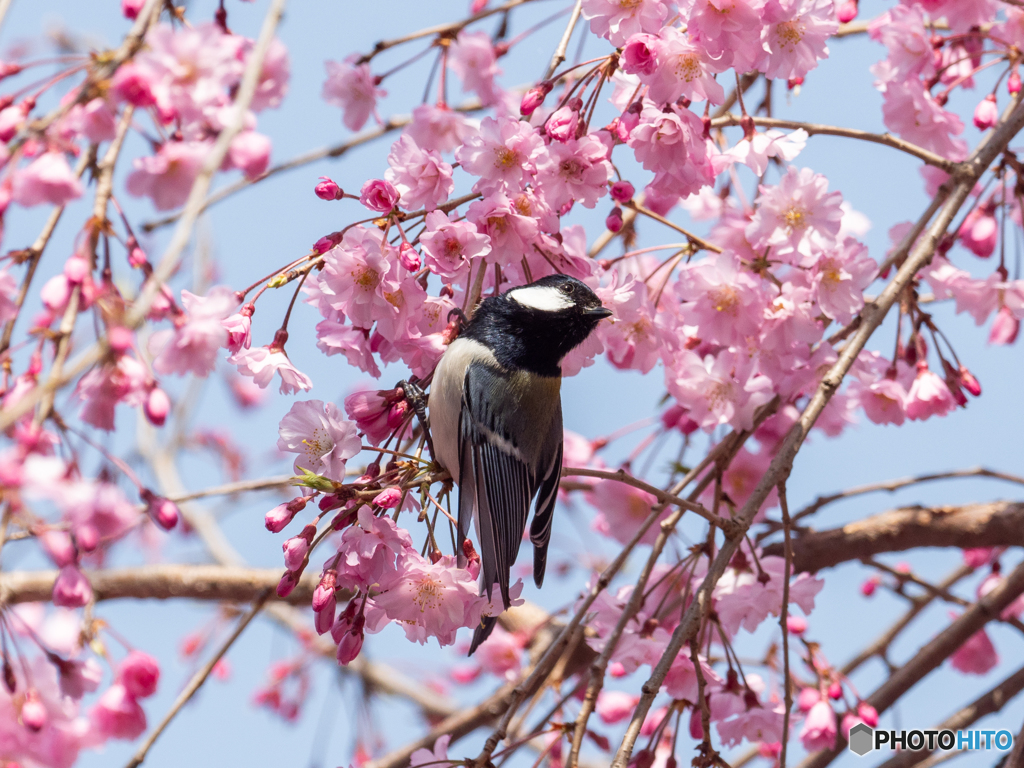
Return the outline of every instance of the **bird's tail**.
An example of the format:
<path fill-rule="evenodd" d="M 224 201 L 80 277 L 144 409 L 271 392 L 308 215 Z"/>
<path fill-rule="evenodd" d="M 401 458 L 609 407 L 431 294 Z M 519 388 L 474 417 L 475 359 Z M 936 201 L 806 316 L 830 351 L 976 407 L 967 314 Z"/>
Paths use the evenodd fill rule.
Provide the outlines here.
<path fill-rule="evenodd" d="M 497 616 L 484 616 L 481 621 L 480 625 L 476 629 L 472 641 L 468 655 L 471 656 L 481 644 L 488 638 L 497 622 Z"/>

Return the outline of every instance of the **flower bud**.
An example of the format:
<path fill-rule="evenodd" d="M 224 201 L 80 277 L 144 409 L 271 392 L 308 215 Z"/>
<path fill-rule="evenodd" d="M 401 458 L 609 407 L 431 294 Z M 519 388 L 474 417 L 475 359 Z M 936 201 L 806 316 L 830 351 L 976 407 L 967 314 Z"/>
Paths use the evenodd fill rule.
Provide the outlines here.
<path fill-rule="evenodd" d="M 656 46 L 658 40 L 656 36 L 644 33 L 636 33 L 626 40 L 619 62 L 622 69 L 626 74 L 649 75 L 655 71 L 658 63 L 657 59 Z"/>
<path fill-rule="evenodd" d="M 838 7 L 837 16 L 840 23 L 848 23 L 855 19 L 858 14 L 858 4 L 857 0 L 848 0 Z"/>
<path fill-rule="evenodd" d="M 696 741 L 702 740 L 704 735 L 703 729 L 701 707 L 695 703 L 692 707 L 688 725 L 690 737 Z"/>
<path fill-rule="evenodd" d="M 308 523 L 299 534 L 286 540 L 282 546 L 285 567 L 292 572 L 301 572 L 313 539 L 316 533 L 316 526 Z"/>
<path fill-rule="evenodd" d="M 569 106 L 563 106 L 554 112 L 545 124 L 545 129 L 548 135 L 554 140 L 563 143 L 575 138 L 579 117 L 578 113 Z"/>
<path fill-rule="evenodd" d="M 171 405 L 169 398 L 165 391 L 158 387 L 154 387 L 147 396 L 144 406 L 144 412 L 147 419 L 153 425 L 158 427 L 163 426 L 170 411 Z"/>
<path fill-rule="evenodd" d="M 618 233 L 623 228 L 623 220 L 620 207 L 615 207 L 607 217 L 605 222 L 607 230 L 613 233 Z"/>
<path fill-rule="evenodd" d="M 402 497 L 402 493 L 400 489 L 392 487 L 393 488 L 387 488 L 380 492 L 373 500 L 373 504 L 382 508 L 392 508 L 397 507 L 400 502 Z"/>
<path fill-rule="evenodd" d="M 156 659 L 142 651 L 131 651 L 119 665 L 117 675 L 117 681 L 121 683 L 133 698 L 146 698 L 156 693 L 160 675 L 159 665 Z"/>
<path fill-rule="evenodd" d="M 807 630 L 808 624 L 805 618 L 798 616 L 787 616 L 787 629 L 790 634 L 800 636 Z"/>
<path fill-rule="evenodd" d="M 999 116 L 996 98 L 995 94 L 989 94 L 976 107 L 973 118 L 975 126 L 980 130 L 987 130 L 995 125 L 998 121 Z"/>
<path fill-rule="evenodd" d="M 135 20 L 145 4 L 145 0 L 122 0 L 121 5 L 122 13 L 124 17 L 130 20 Z"/>
<path fill-rule="evenodd" d="M 321 610 L 314 612 L 314 628 L 318 635 L 323 635 L 329 632 L 335 620 L 336 606 L 332 596 L 332 600 Z"/>
<path fill-rule="evenodd" d="M 292 571 L 286 571 L 282 576 L 276 590 L 278 597 L 283 598 L 288 597 L 298 584 L 300 574 L 293 573 Z"/>
<path fill-rule="evenodd" d="M 145 266 L 148 262 L 146 253 L 136 245 L 130 249 L 128 256 L 128 262 L 131 267 L 138 268 Z"/>
<path fill-rule="evenodd" d="M 1016 68 L 1009 76 L 1007 85 L 1008 91 L 1011 95 L 1016 95 L 1021 89 L 1021 78 Z"/>
<path fill-rule="evenodd" d="M 861 584 L 861 593 L 866 597 L 872 596 L 876 589 L 878 583 L 874 578 L 870 578 Z"/>
<path fill-rule="evenodd" d="M 87 604 L 92 598 L 92 590 L 90 584 L 78 568 L 72 565 L 62 567 L 53 586 L 52 601 L 55 606 L 70 608 L 80 608 Z"/>
<path fill-rule="evenodd" d="M 359 655 L 362 647 L 364 637 L 361 631 L 358 634 L 351 632 L 345 634 L 342 638 L 338 645 L 337 654 L 337 659 L 340 664 L 347 665 Z"/>
<path fill-rule="evenodd" d="M 834 700 L 838 700 L 842 695 L 842 685 L 838 682 L 834 682 L 829 686 L 828 693 L 829 697 Z"/>
<path fill-rule="evenodd" d="M 977 397 L 981 395 L 982 389 L 980 383 L 966 367 L 961 365 L 959 369 L 959 377 L 961 385 L 973 396 Z"/>
<path fill-rule="evenodd" d="M 366 182 L 361 189 L 360 202 L 370 210 L 382 213 L 390 213 L 398 203 L 399 195 L 394 186 L 388 181 L 376 179 L 371 179 Z"/>
<path fill-rule="evenodd" d="M 610 187 L 610 195 L 613 200 L 619 203 L 628 203 L 634 197 L 635 189 L 633 185 L 627 181 L 617 181 Z"/>
<path fill-rule="evenodd" d="M 336 576 L 336 571 L 333 569 L 328 569 L 323 575 L 317 587 L 314 591 L 312 599 L 312 606 L 313 610 L 318 612 L 322 610 L 330 603 L 335 602 Z"/>
<path fill-rule="evenodd" d="M 320 177 L 320 180 L 314 189 L 316 196 L 323 200 L 330 201 L 343 199 L 343 189 L 335 182 L 327 177 Z"/>
<path fill-rule="evenodd" d="M 21 722 L 30 732 L 38 732 L 46 725 L 47 719 L 47 713 L 45 707 L 41 701 L 38 692 L 34 689 L 29 689 L 26 693 L 26 697 L 21 709 Z"/>
<path fill-rule="evenodd" d="M 420 269 L 421 263 L 420 257 L 414 248 L 410 243 L 406 242 L 399 247 L 399 260 L 403 267 L 410 272 L 414 272 Z"/>
<path fill-rule="evenodd" d="M 167 531 L 172 530 L 177 524 L 179 517 L 179 511 L 176 505 L 171 500 L 156 495 L 146 489 L 143 493 L 143 499 L 147 504 L 147 514 L 158 526 Z"/>
<path fill-rule="evenodd" d="M 553 87 L 551 83 L 546 81 L 530 89 L 525 93 L 521 102 L 520 111 L 522 116 L 528 117 L 542 105 L 546 97 Z"/>
<path fill-rule="evenodd" d="M 62 568 L 73 564 L 76 560 L 76 551 L 70 535 L 64 531 L 53 529 L 47 529 L 36 537 L 44 551 L 57 567 Z"/>
<path fill-rule="evenodd" d="M 122 354 L 126 352 L 131 348 L 133 340 L 133 335 L 130 330 L 121 326 L 111 326 L 107 332 L 107 339 L 111 349 L 118 354 Z"/>
<path fill-rule="evenodd" d="M 805 687 L 799 692 L 796 703 L 799 710 L 803 712 L 808 712 L 821 698 L 818 690 L 811 687 Z"/>
<path fill-rule="evenodd" d="M 289 502 L 280 504 L 268 512 L 265 517 L 265 526 L 267 530 L 273 533 L 278 533 L 288 525 L 298 512 L 304 508 L 307 502 L 307 498 L 300 496 Z"/>
<path fill-rule="evenodd" d="M 89 262 L 85 259 L 79 256 L 73 256 L 65 262 L 63 272 L 70 284 L 80 284 L 86 280 L 91 274 L 91 268 Z"/>

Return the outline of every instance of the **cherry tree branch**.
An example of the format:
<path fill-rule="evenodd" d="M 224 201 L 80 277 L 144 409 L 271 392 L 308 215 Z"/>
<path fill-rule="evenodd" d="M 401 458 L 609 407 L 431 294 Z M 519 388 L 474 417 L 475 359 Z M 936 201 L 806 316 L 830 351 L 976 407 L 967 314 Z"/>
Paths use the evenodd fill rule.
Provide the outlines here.
<path fill-rule="evenodd" d="M 857 357 L 896 301 L 920 269 L 930 261 L 937 245 L 972 190 L 976 182 L 1024 125 L 1024 107 L 1017 98 L 1003 115 L 997 128 L 987 136 L 944 186 L 950 190 L 938 216 L 922 239 L 909 252 L 909 243 L 902 244 L 902 265 L 875 302 L 862 310 L 860 326 L 844 347 L 837 361 L 825 375 L 800 416 L 781 443 L 767 470 L 740 511 L 734 518 L 745 532 L 773 488 L 788 476 L 795 457 L 818 417 L 838 389 Z M 725 540 L 709 568 L 696 596 L 673 633 L 665 651 L 642 689 L 642 695 L 612 763 L 613 768 L 625 768 L 643 723 L 672 663 L 682 648 L 699 631 L 701 615 L 710 602 L 712 590 L 725 571 L 739 544 L 738 537 Z M 931 207 L 918 223 L 923 230 L 932 216 Z"/>
<path fill-rule="evenodd" d="M 97 602 L 127 598 L 140 599 L 188 599 L 210 601 L 251 602 L 265 589 L 277 587 L 283 570 L 214 565 L 154 564 L 142 567 L 95 570 L 85 572 Z M 0 606 L 29 602 L 45 602 L 50 600 L 54 583 L 58 575 L 58 571 L 13 571 L 0 574 Z M 308 605 L 319 580 L 314 575 L 305 573 L 294 590 L 283 602 L 293 605 Z M 275 593 L 270 599 L 280 600 Z M 344 594 L 339 599 L 347 599 Z"/>
<path fill-rule="evenodd" d="M 769 117 L 749 116 L 753 120 L 754 124 L 768 128 L 802 129 L 810 135 L 829 135 L 850 138 L 891 147 L 916 157 L 951 174 L 956 167 L 956 163 L 911 142 L 899 138 L 888 133 L 882 134 L 856 129 L 781 119 Z M 711 125 L 716 128 L 741 125 L 741 117 L 730 113 L 723 116 L 712 119 Z"/>
<path fill-rule="evenodd" d="M 580 17 L 582 8 L 582 0 L 576 0 L 571 13 L 570 18 L 554 54 L 546 70 L 543 80 L 549 80 L 560 65 L 565 61 L 567 48 L 576 25 Z"/>
<path fill-rule="evenodd" d="M 811 530 L 800 533 L 793 541 L 794 567 L 796 571 L 813 572 L 846 562 L 868 558 L 878 554 L 927 547 L 952 547 L 965 548 L 1007 546 L 1024 546 L 1024 502 L 992 502 L 954 506 L 924 507 L 917 506 L 901 508 L 852 522 L 842 527 L 820 531 Z M 781 556 L 784 546 L 777 542 L 764 547 L 764 554 Z"/>

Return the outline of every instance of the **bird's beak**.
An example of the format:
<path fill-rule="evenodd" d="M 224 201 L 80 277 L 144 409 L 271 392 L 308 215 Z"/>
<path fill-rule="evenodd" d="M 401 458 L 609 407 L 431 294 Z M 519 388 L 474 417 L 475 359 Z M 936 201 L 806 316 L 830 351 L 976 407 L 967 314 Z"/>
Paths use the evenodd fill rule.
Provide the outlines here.
<path fill-rule="evenodd" d="M 594 317 L 600 320 L 612 316 L 613 311 L 603 306 L 592 308 L 584 311 L 585 316 Z"/>

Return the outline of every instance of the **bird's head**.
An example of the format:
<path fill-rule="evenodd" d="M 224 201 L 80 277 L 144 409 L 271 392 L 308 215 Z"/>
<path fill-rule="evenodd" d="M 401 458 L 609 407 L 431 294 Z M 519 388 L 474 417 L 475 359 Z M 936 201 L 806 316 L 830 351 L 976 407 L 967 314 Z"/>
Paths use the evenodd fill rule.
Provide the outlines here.
<path fill-rule="evenodd" d="M 542 278 L 528 285 L 511 289 L 496 297 L 489 298 L 482 302 L 474 316 L 470 329 L 487 336 L 480 339 L 496 350 L 500 361 L 504 355 L 513 365 L 545 375 L 557 375 L 562 358 L 589 336 L 601 320 L 612 314 L 589 287 L 578 279 L 560 273 Z"/>

